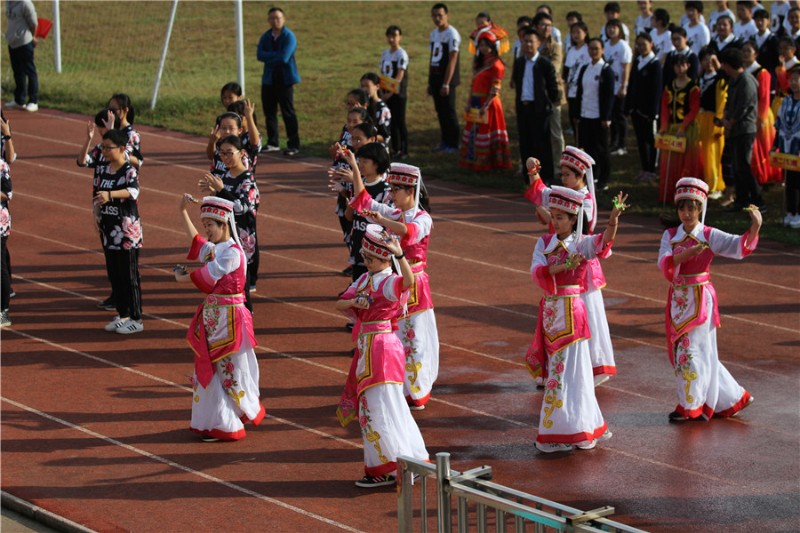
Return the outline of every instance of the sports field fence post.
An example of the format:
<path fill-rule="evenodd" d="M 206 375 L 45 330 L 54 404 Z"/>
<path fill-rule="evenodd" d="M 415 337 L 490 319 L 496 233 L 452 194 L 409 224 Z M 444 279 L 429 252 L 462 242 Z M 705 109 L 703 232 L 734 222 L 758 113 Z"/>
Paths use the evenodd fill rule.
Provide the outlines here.
<path fill-rule="evenodd" d="M 179 0 L 173 0 L 173 2 L 163 47 L 157 72 L 152 95 L 150 105 L 150 111 L 154 110 L 156 103 L 159 88 L 167 55 L 168 49 L 177 9 Z"/>
<path fill-rule="evenodd" d="M 244 49 L 243 26 L 243 19 L 242 0 L 234 0 L 235 8 L 236 41 L 237 59 L 237 74 L 238 82 L 242 89 L 242 94 L 246 94 L 245 87 L 245 68 Z"/>
<path fill-rule="evenodd" d="M 62 72 L 61 51 L 61 35 L 60 31 L 61 27 L 60 20 L 60 4 L 59 0 L 54 0 L 53 5 L 53 11 L 52 15 L 53 19 L 53 38 L 54 68 L 55 72 L 59 74 Z"/>

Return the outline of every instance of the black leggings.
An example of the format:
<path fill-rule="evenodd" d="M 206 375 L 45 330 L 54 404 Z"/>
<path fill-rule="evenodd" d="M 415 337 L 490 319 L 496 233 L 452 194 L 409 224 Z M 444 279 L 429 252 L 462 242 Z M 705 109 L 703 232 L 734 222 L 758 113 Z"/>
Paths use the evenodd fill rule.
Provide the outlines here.
<path fill-rule="evenodd" d="M 406 112 L 407 98 L 395 94 L 386 101 L 391 114 L 391 146 L 393 152 L 408 153 L 408 132 L 406 122 Z"/>
<path fill-rule="evenodd" d="M 4 311 L 8 310 L 10 303 L 11 282 L 10 261 L 10 257 L 8 253 L 7 244 L 8 237 L 4 236 L 1 238 L 0 253 L 0 277 L 0 310 Z"/>

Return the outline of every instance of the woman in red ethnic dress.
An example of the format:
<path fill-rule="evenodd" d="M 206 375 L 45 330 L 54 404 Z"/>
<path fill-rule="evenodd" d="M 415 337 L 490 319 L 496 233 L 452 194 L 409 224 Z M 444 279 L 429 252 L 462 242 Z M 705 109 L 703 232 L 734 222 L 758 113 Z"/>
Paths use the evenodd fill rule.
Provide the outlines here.
<path fill-rule="evenodd" d="M 742 47 L 742 57 L 745 70 L 753 76 L 758 83 L 757 126 L 756 142 L 753 147 L 751 166 L 753 173 L 760 184 L 775 183 L 781 182 L 783 177 L 781 170 L 770 165 L 769 158 L 769 152 L 774 143 L 775 136 L 774 119 L 770 106 L 771 101 L 770 92 L 772 85 L 772 76 L 769 71 L 758 63 L 756 46 L 753 41 L 746 41 Z"/>
<path fill-rule="evenodd" d="M 199 305 L 188 331 L 187 340 L 194 352 L 193 400 L 190 430 L 200 434 L 205 442 L 240 440 L 246 436 L 244 422 L 250 421 L 257 426 L 265 415 L 265 410 L 259 399 L 259 368 L 254 349 L 257 344 L 253 331 L 252 314 L 244 307 L 247 278 L 247 260 L 241 246 L 235 239 L 235 224 L 231 227 L 234 205 L 231 201 L 217 197 L 204 197 L 201 209 L 201 217 L 207 240 L 199 235 L 186 210 L 189 199 L 183 197 L 180 207 L 186 229 L 193 241 L 187 259 L 203 261 L 204 265 L 190 273 L 176 267 L 175 278 L 179 281 L 190 279 L 197 288 L 206 295 L 204 302 Z"/>
<path fill-rule="evenodd" d="M 686 56 L 678 54 L 673 63 L 676 78 L 664 90 L 662 96 L 660 124 L 659 133 L 686 137 L 686 149 L 684 153 L 661 150 L 659 165 L 660 176 L 658 202 L 672 203 L 676 183 L 682 176 L 702 176 L 699 130 L 696 119 L 700 108 L 700 89 L 696 81 L 688 76 L 689 65 Z"/>
<path fill-rule="evenodd" d="M 489 31 L 481 33 L 478 45 L 479 51 L 474 60 L 474 71 L 469 102 L 466 107 L 467 113 L 477 113 L 473 121 L 467 120 L 462 136 L 460 166 L 480 171 L 502 169 L 512 167 L 508 136 L 503 109 L 499 96 L 505 70 L 505 66 L 498 56 L 496 35 Z"/>

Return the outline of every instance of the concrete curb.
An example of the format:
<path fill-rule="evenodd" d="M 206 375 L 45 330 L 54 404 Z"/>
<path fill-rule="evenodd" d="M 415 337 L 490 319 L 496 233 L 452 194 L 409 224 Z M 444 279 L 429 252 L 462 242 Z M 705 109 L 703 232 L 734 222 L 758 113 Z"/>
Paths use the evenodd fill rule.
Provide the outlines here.
<path fill-rule="evenodd" d="M 65 533 L 96 533 L 95 531 L 68 519 L 60 516 L 10 494 L 4 491 L 0 491 L 0 503 L 5 507 L 44 525 Z"/>

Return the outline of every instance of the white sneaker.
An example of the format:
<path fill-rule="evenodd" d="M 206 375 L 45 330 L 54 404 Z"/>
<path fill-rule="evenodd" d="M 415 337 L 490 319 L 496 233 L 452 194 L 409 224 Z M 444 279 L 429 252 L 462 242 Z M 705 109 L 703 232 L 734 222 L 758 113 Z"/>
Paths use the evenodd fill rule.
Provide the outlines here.
<path fill-rule="evenodd" d="M 608 440 L 613 436 L 613 433 L 609 430 L 607 429 L 601 436 L 597 438 L 597 442 L 600 442 Z"/>
<path fill-rule="evenodd" d="M 800 229 L 800 214 L 796 214 L 798 215 L 793 215 L 793 216 L 789 223 L 789 227 L 793 229 Z"/>
<path fill-rule="evenodd" d="M 104 327 L 105 331 L 110 332 L 114 332 L 124 324 L 129 318 L 120 318 L 118 314 L 108 323 Z"/>
<path fill-rule="evenodd" d="M 538 450 L 543 453 L 547 453 L 568 452 L 573 450 L 573 446 L 569 444 L 557 443 L 540 443 L 535 440 L 534 444 L 537 449 Z"/>
<path fill-rule="evenodd" d="M 718 200 L 723 197 L 722 196 L 722 191 L 717 190 L 713 192 L 708 195 L 708 199 L 714 200 Z"/>
<path fill-rule="evenodd" d="M 26 111 L 31 112 L 36 112 L 40 109 L 37 103 L 28 103 L 24 108 Z"/>
<path fill-rule="evenodd" d="M 128 319 L 116 329 L 116 333 L 125 335 L 137 333 L 142 332 L 144 328 L 142 320 L 136 320 Z"/>
<path fill-rule="evenodd" d="M 575 445 L 580 449 L 583 450 L 590 450 L 595 448 L 596 446 L 597 440 L 592 440 L 590 441 L 583 441 L 583 443 Z"/>
<path fill-rule="evenodd" d="M 276 152 L 281 150 L 279 146 L 272 145 L 266 144 L 262 149 L 263 152 Z"/>
<path fill-rule="evenodd" d="M 783 221 L 783 226 L 788 228 L 793 218 L 793 215 L 789 213 L 788 213 L 784 216 Z"/>

